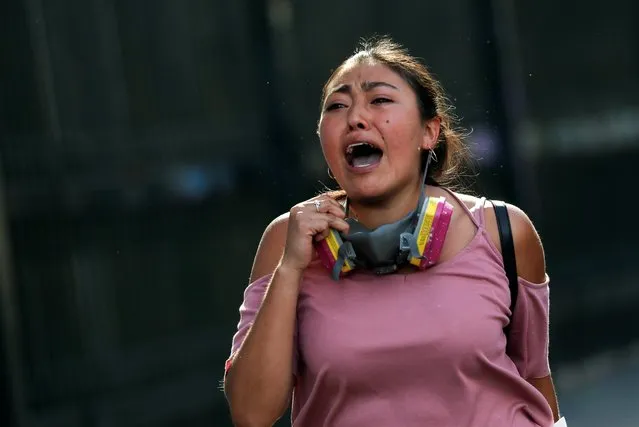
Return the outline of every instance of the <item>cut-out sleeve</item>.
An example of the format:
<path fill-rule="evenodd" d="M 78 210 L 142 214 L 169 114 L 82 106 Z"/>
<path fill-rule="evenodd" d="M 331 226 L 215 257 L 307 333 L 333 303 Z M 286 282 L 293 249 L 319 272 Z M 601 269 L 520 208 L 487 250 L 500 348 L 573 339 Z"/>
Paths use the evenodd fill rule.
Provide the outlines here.
<path fill-rule="evenodd" d="M 549 359 L 549 279 L 546 275 L 546 280 L 539 284 L 532 283 L 520 277 L 518 281 L 519 289 L 508 342 L 508 353 L 515 364 L 521 376 L 526 379 L 547 377 L 550 373 Z"/>

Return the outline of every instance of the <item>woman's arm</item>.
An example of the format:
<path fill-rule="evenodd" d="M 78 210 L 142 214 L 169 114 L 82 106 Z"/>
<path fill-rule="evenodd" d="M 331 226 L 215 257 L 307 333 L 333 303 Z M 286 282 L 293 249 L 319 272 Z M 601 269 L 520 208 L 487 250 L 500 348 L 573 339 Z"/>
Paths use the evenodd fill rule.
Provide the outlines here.
<path fill-rule="evenodd" d="M 560 417 L 559 412 L 558 404 L 553 382 L 551 375 L 541 378 L 536 378 L 528 379 L 528 382 L 536 388 L 545 398 L 549 404 L 553 413 L 554 421 L 558 421 Z"/>
<path fill-rule="evenodd" d="M 539 236 L 534 226 L 526 214 L 518 208 L 508 204 L 509 215 L 512 229 L 515 248 L 515 254 L 517 262 L 517 270 L 519 277 L 533 283 L 543 283 L 546 279 L 546 270 L 544 250 Z M 546 399 L 552 411 L 555 422 L 559 419 L 559 411 L 557 399 L 551 375 L 541 378 L 527 378 L 527 381 L 537 389 Z"/>
<path fill-rule="evenodd" d="M 289 405 L 293 380 L 293 342 L 298 294 L 301 274 L 295 270 L 290 270 L 278 265 L 284 247 L 288 220 L 286 215 L 274 220 L 265 231 L 256 255 L 251 275 L 251 282 L 268 274 L 273 274 L 261 305 L 249 332 L 240 348 L 233 357 L 230 367 L 225 375 L 224 388 L 233 421 L 238 427 L 249 427 L 270 426 L 283 415 Z"/>
<path fill-rule="evenodd" d="M 253 289 L 247 289 L 244 307 L 244 330 L 250 328 L 230 361 L 230 365 L 225 376 L 225 391 L 235 425 L 242 427 L 253 427 L 270 426 L 284 413 L 290 401 L 293 384 L 297 304 L 303 273 L 313 259 L 314 252 L 313 241 L 325 237 L 331 227 L 345 233 L 349 226 L 344 220 L 344 211 L 337 201 L 327 196 L 320 196 L 292 207 L 289 214 L 281 216 L 267 227 L 258 248 L 251 276 L 251 282 L 273 273 L 265 291 L 256 295 Z"/>

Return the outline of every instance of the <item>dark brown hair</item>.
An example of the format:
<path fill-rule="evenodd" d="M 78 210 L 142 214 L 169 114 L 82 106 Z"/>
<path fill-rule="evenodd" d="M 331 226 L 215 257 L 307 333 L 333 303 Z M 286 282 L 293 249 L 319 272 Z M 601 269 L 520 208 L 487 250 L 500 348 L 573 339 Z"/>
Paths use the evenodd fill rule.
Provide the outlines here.
<path fill-rule="evenodd" d="M 385 65 L 405 80 L 415 92 L 421 117 L 425 121 L 438 117 L 441 121 L 439 138 L 433 150 L 435 155 L 429 167 L 427 179 L 440 185 L 451 187 L 457 186 L 466 168 L 470 166 L 470 153 L 464 141 L 465 134 L 458 126 L 458 119 L 453 113 L 453 107 L 450 103 L 440 83 L 420 60 L 412 55 L 403 47 L 388 37 L 382 38 L 363 40 L 354 53 L 335 69 L 323 87 L 321 105 L 325 102 L 330 84 L 346 67 L 368 61 Z M 427 152 L 422 154 L 422 165 L 426 158 Z"/>

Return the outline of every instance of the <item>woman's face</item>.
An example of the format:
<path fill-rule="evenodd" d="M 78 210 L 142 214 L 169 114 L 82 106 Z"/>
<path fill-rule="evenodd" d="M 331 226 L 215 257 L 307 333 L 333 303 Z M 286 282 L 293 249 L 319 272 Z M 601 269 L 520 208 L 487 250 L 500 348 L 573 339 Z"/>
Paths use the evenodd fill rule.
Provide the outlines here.
<path fill-rule="evenodd" d="M 345 67 L 334 79 L 327 88 L 327 96 L 322 107 L 318 131 L 324 156 L 335 178 L 351 199 L 360 201 L 383 199 L 398 191 L 416 185 L 420 178 L 420 151 L 433 148 L 439 133 L 439 119 L 434 119 L 424 122 L 420 116 L 416 94 L 405 80 L 385 65 L 376 63 L 364 62 Z"/>

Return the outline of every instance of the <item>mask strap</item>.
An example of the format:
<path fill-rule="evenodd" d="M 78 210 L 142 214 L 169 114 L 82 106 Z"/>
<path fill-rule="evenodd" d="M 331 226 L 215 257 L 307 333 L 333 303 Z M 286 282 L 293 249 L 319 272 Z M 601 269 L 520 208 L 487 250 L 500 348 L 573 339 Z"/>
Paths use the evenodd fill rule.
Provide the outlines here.
<path fill-rule="evenodd" d="M 405 232 L 400 235 L 400 251 L 403 253 L 409 252 L 410 256 L 414 258 L 421 259 L 422 257 L 420 253 L 417 245 L 417 241 L 414 235 L 408 232 Z M 401 258 L 399 260 L 400 264 L 405 259 Z M 400 258 L 402 256 L 400 253 Z"/>
<path fill-rule="evenodd" d="M 433 150 L 429 148 L 428 152 L 428 156 L 426 160 L 426 163 L 424 167 L 424 172 L 423 184 L 422 188 L 425 189 L 428 178 L 427 179 L 427 174 L 429 166 L 432 160 L 435 155 Z"/>
<path fill-rule="evenodd" d="M 417 205 L 416 210 L 417 215 L 413 218 L 413 227 L 416 227 L 419 220 L 419 214 L 421 207 L 425 200 L 426 187 L 428 179 L 427 178 L 427 174 L 429 166 L 433 157 L 433 150 L 429 149 L 423 172 L 423 179 L 420 191 L 420 194 Z"/>
<path fill-rule="evenodd" d="M 419 222 L 423 204 L 426 199 L 426 194 L 427 176 L 428 168 L 433 157 L 433 150 L 429 149 L 428 155 L 425 164 L 423 174 L 423 179 L 420 191 L 420 194 L 415 212 L 416 214 L 413 218 L 411 228 L 413 230 L 405 232 L 400 235 L 400 250 L 403 254 L 401 258 L 405 257 L 407 252 L 409 253 L 412 258 L 420 259 L 424 257 L 419 252 L 417 244 L 416 228 Z"/>
<path fill-rule="evenodd" d="M 350 241 L 344 241 L 338 250 L 338 256 L 333 267 L 332 272 L 332 277 L 335 281 L 339 281 L 340 274 L 343 267 L 347 259 L 353 263 L 355 262 L 356 256 L 354 249 Z"/>

